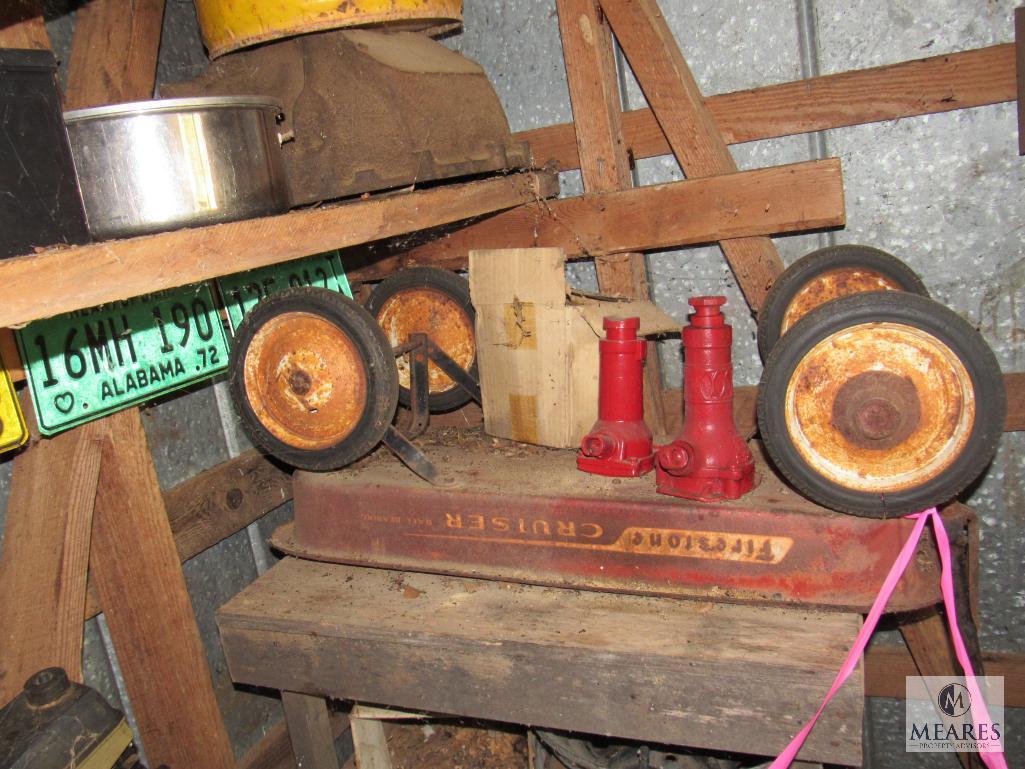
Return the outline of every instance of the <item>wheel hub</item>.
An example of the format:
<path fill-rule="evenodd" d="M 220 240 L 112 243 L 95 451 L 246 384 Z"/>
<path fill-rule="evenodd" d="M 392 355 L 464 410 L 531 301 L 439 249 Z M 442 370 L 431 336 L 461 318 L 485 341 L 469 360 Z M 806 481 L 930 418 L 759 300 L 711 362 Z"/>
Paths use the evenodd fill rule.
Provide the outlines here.
<path fill-rule="evenodd" d="M 808 281 L 794 296 L 788 305 L 783 317 L 780 331 L 781 335 L 785 333 L 804 316 L 821 305 L 836 298 L 859 293 L 879 291 L 901 291 L 901 286 L 896 281 L 874 270 L 863 267 L 844 267 L 825 272 Z"/>
<path fill-rule="evenodd" d="M 846 440 L 861 448 L 881 450 L 892 448 L 910 436 L 920 422 L 920 405 L 917 392 L 912 380 L 886 371 L 867 371 L 853 377 L 843 384 L 837 393 L 832 407 L 832 424 Z"/>

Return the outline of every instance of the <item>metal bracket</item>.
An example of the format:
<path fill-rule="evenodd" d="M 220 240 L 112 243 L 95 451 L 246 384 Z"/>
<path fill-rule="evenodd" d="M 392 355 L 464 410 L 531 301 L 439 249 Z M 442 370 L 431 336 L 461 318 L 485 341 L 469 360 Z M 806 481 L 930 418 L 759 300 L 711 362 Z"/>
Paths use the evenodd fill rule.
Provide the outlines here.
<path fill-rule="evenodd" d="M 439 484 L 439 471 L 426 455 L 411 441 L 426 431 L 430 423 L 428 358 L 480 405 L 481 398 L 479 381 L 456 363 L 424 333 L 412 333 L 407 342 L 393 349 L 395 356 L 410 355 L 410 399 L 411 421 L 400 430 L 390 425 L 382 441 L 406 466 L 423 479 L 433 484 Z"/>

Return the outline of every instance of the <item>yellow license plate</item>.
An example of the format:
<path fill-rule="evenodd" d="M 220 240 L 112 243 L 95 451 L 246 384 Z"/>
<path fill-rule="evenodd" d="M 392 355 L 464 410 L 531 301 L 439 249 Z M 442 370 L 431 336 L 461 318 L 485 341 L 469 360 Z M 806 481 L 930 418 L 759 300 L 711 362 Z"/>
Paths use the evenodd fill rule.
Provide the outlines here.
<path fill-rule="evenodd" d="M 11 378 L 2 358 L 0 358 L 0 452 L 5 452 L 23 445 L 27 439 L 28 432 L 23 414 L 16 396 Z"/>

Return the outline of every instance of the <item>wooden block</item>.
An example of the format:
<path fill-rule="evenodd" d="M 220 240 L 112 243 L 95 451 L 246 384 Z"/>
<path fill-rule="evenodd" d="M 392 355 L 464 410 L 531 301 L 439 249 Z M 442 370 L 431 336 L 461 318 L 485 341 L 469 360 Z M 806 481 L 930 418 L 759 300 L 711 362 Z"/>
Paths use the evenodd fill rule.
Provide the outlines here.
<path fill-rule="evenodd" d="M 737 167 L 664 18 L 655 0 L 601 0 L 602 8 L 610 21 L 626 57 L 681 167 L 688 178 L 735 173 Z M 763 237 L 726 242 L 720 237 L 721 247 L 751 308 L 757 312 L 771 284 L 783 270 L 783 264 L 771 241 Z"/>
<path fill-rule="evenodd" d="M 396 707 L 626 737 L 662 743 L 776 754 L 819 705 L 862 621 L 858 615 L 817 613 L 556 589 L 334 565 L 287 558 L 221 608 L 218 619 L 230 671 L 237 682 L 392 705 Z M 863 697 L 860 669 L 828 708 L 801 755 L 806 759 L 860 765 Z M 537 697 L 538 682 L 544 682 L 546 697 Z"/>
<path fill-rule="evenodd" d="M 1015 45 L 1009 43 L 971 50 L 706 97 L 705 102 L 726 142 L 732 144 L 993 104 L 1016 100 Z M 565 123 L 514 133 L 514 140 L 529 142 L 537 166 L 554 161 L 559 171 L 580 168 L 573 123 Z M 623 113 L 624 139 L 633 158 L 643 158 L 671 154 L 671 148 L 651 109 L 637 109 Z"/>
<path fill-rule="evenodd" d="M 217 705 L 206 659 L 138 411 L 132 408 L 104 418 L 103 466 L 96 501 L 90 570 L 105 613 L 146 753 L 152 765 L 235 769 L 234 754 Z"/>
<path fill-rule="evenodd" d="M 72 680 L 82 681 L 82 617 L 85 604 L 91 528 L 101 460 L 100 434 L 95 425 L 86 425 L 48 440 L 36 441 L 15 456 L 0 567 L 0 689 L 0 705 L 18 694 L 26 680 L 37 671 L 48 666 L 63 666 Z"/>
<path fill-rule="evenodd" d="M 334 745 L 334 739 L 325 698 L 287 691 L 282 691 L 282 702 L 296 765 L 300 769 L 338 769 L 338 763 Z"/>
<path fill-rule="evenodd" d="M 164 10 L 164 0 L 135 0 L 127 4 L 121 0 L 91 0 L 77 10 L 68 71 L 68 83 L 65 101 L 67 110 L 152 98 Z"/>
<path fill-rule="evenodd" d="M 0 326 L 13 326 L 64 312 L 178 286 L 334 249 L 410 232 L 497 211 L 554 195 L 558 188 L 555 173 L 530 172 L 406 193 L 292 212 L 284 215 L 179 230 L 160 234 L 61 249 L 0 261 Z M 48 286 L 46 292 L 36 290 L 40 284 Z"/>
<path fill-rule="evenodd" d="M 839 159 L 827 159 L 632 189 L 626 191 L 576 197 L 529 205 L 486 219 L 398 255 L 346 270 L 352 280 L 373 280 L 407 266 L 428 265 L 465 270 L 469 250 L 496 248 L 558 247 L 571 257 L 663 249 L 749 235 L 806 231 L 845 224 L 842 177 Z"/>
<path fill-rule="evenodd" d="M 1015 8 L 1015 41 L 1017 84 L 1019 155 L 1025 155 L 1025 7 Z"/>

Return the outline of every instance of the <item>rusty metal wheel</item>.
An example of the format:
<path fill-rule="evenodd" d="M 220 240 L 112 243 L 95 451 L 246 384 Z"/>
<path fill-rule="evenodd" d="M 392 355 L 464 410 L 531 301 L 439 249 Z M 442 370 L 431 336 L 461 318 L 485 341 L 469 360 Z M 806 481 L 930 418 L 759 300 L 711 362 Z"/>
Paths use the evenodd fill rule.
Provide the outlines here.
<path fill-rule="evenodd" d="M 387 340 L 371 316 L 355 302 L 330 290 L 304 287 L 285 290 L 262 301 L 246 316 L 236 335 L 229 368 L 229 387 L 244 428 L 255 445 L 289 464 L 302 469 L 327 470 L 340 468 L 368 454 L 380 441 L 397 408 L 398 384 L 393 358 Z"/>
<path fill-rule="evenodd" d="M 393 348 L 404 344 L 412 333 L 424 333 L 463 369 L 476 376 L 477 356 L 474 324 L 475 317 L 466 280 L 451 272 L 435 268 L 424 267 L 404 270 L 389 277 L 378 285 L 366 303 L 367 310 L 375 317 Z M 428 366 L 429 393 L 428 405 L 431 412 L 453 411 L 469 402 L 470 396 L 432 362 Z M 405 406 L 409 406 L 410 371 L 407 356 L 396 357 L 399 380 L 399 401 Z"/>
<path fill-rule="evenodd" d="M 897 258 L 881 250 L 862 245 L 842 244 L 819 249 L 797 260 L 779 276 L 768 293 L 758 316 L 758 346 L 762 361 L 767 360 L 772 349 L 779 339 L 806 314 L 824 303 L 840 297 L 860 293 L 886 291 L 901 291 L 929 297 L 928 292 L 918 275 Z"/>
<path fill-rule="evenodd" d="M 1002 376 L 993 353 L 975 329 L 953 312 L 928 298 L 906 293 L 876 292 L 839 298 L 808 313 L 776 344 L 767 362 L 759 388 L 758 413 L 761 436 L 775 465 L 798 490 L 826 507 L 862 516 L 885 517 L 913 512 L 949 501 L 979 476 L 994 455 L 1005 419 L 1005 396 Z"/>

